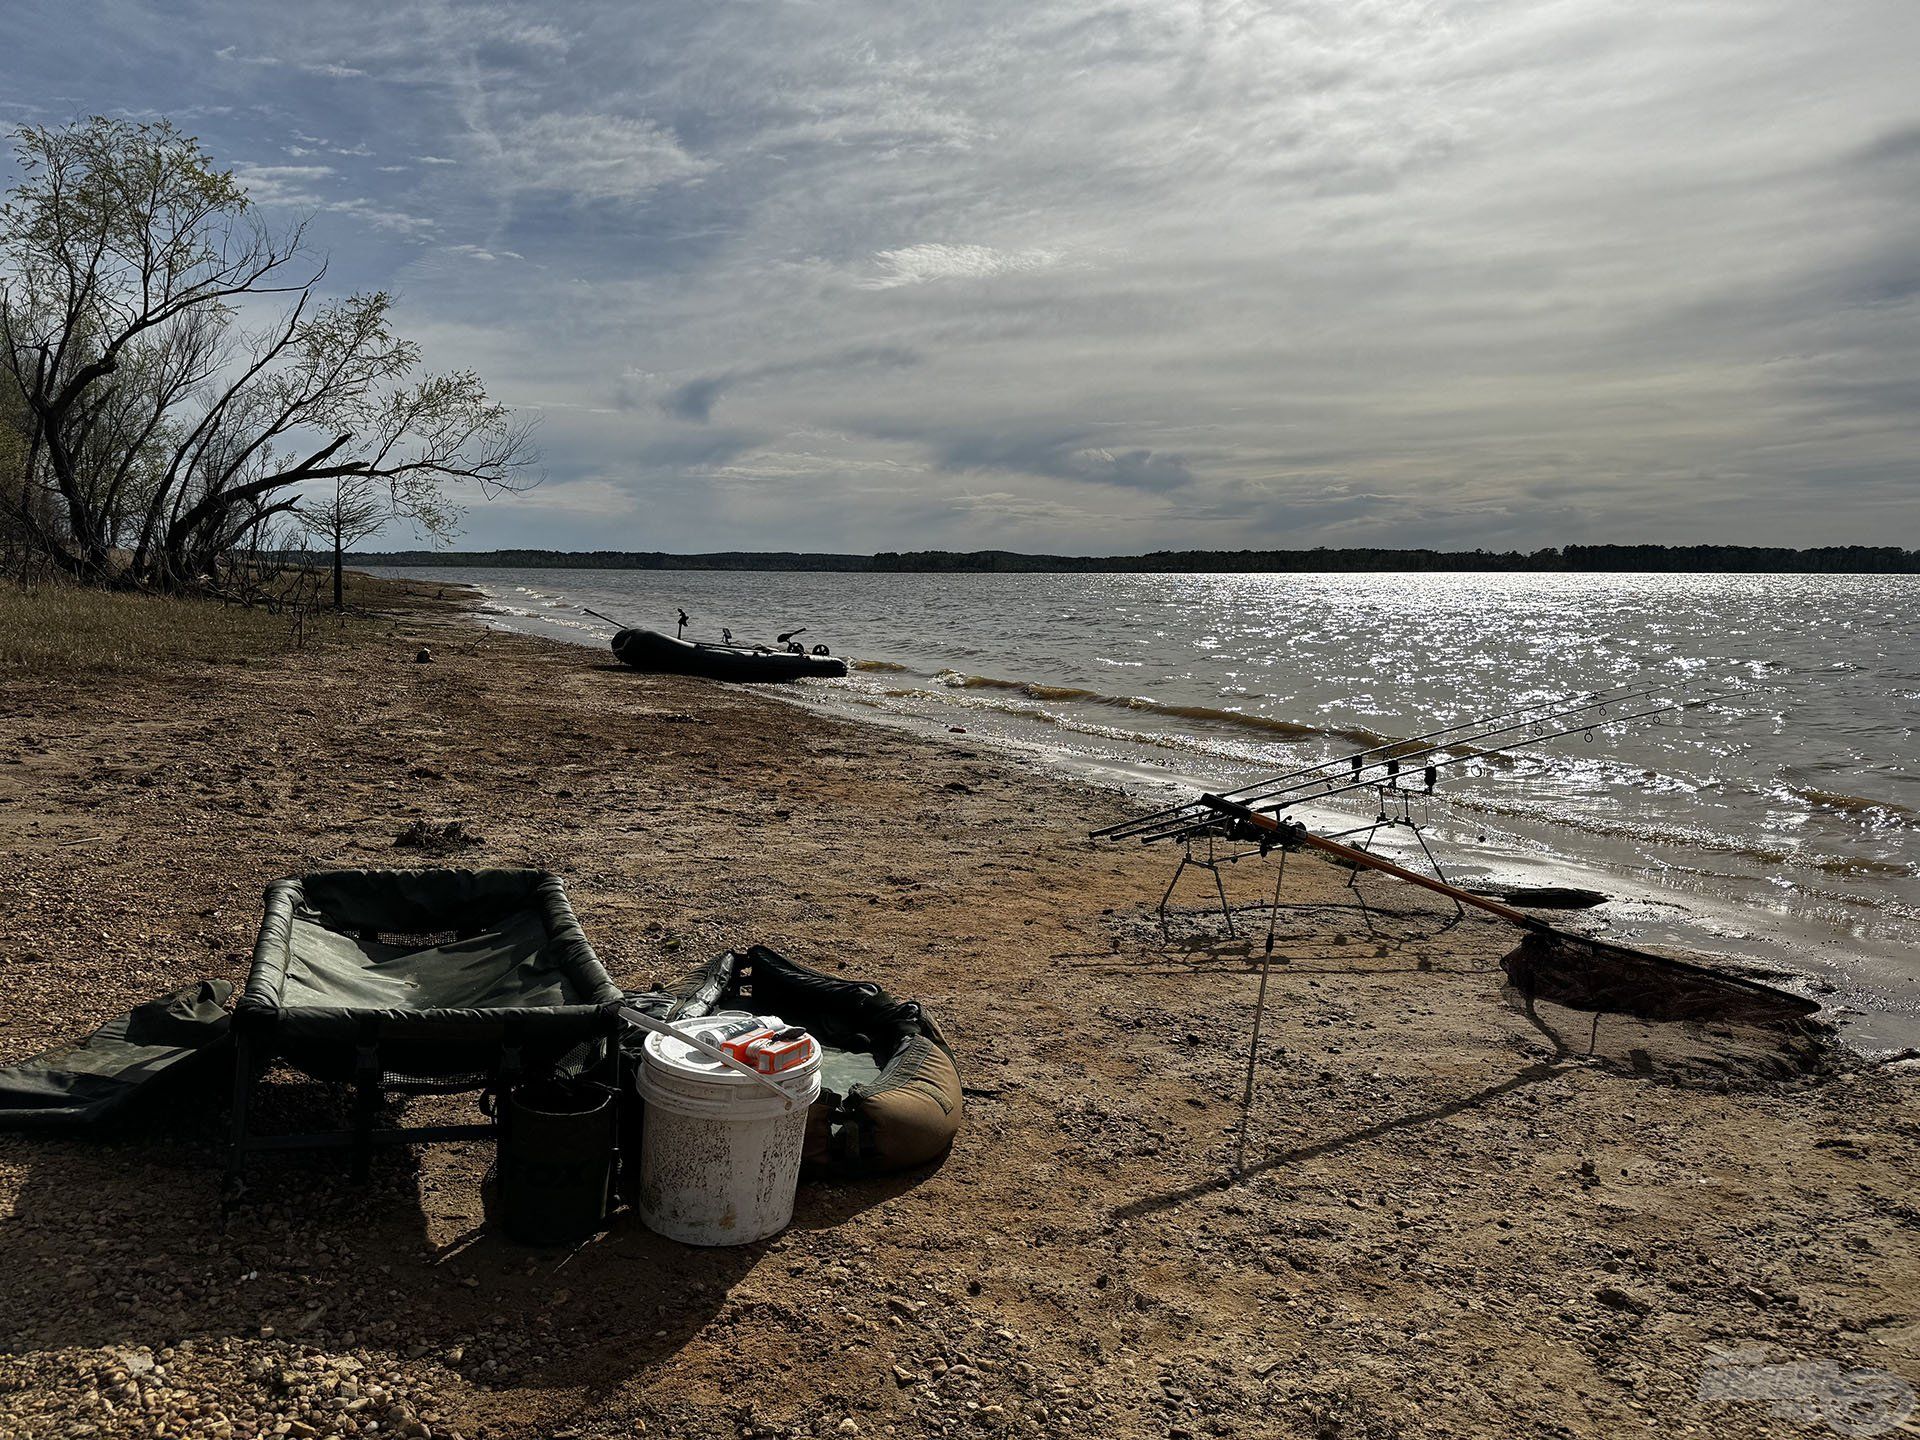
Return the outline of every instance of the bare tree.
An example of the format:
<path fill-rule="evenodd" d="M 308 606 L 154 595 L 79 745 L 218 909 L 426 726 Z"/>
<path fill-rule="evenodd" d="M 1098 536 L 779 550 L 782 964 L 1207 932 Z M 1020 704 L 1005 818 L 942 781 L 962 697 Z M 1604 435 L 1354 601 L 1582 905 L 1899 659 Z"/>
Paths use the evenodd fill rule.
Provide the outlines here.
<path fill-rule="evenodd" d="M 293 512 L 307 531 L 329 544 L 332 558 L 332 604 L 336 610 L 344 608 L 344 553 L 396 521 L 409 522 L 417 532 L 439 539 L 456 533 L 457 512 L 449 505 L 430 474 L 415 471 L 383 481 L 364 475 L 342 476 L 320 498 L 303 500 Z"/>
<path fill-rule="evenodd" d="M 256 217 L 240 185 L 174 127 L 97 118 L 58 129 L 24 126 L 14 137 L 22 179 L 0 207 L 0 383 L 10 384 L 25 411 L 27 452 L 19 486 L 0 490 L 10 520 L 70 574 L 106 577 L 124 550 L 126 576 L 137 583 L 180 587 L 209 577 L 239 536 L 300 505 L 300 495 L 333 483 L 358 506 L 382 496 L 391 516 L 445 516 L 457 487 L 488 494 L 531 484 L 531 428 L 493 400 L 473 372 L 419 376 L 420 348 L 392 332 L 392 297 L 379 292 L 323 302 L 315 295 L 325 268 L 306 254 L 304 224 L 275 234 Z M 293 299 L 272 327 L 249 332 L 239 317 L 242 299 L 277 294 Z"/>

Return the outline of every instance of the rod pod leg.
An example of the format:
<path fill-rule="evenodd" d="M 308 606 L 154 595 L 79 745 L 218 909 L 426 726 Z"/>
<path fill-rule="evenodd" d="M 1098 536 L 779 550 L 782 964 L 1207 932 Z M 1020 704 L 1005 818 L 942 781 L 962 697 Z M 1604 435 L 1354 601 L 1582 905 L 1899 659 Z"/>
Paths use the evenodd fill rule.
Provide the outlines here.
<path fill-rule="evenodd" d="M 1163 943 L 1170 943 L 1170 928 L 1168 916 L 1168 905 L 1180 878 L 1190 862 L 1190 856 L 1184 853 L 1161 899 L 1158 910 L 1163 936 Z"/>
<path fill-rule="evenodd" d="M 1221 910 L 1229 938 L 1238 938 L 1234 926 L 1233 914 L 1225 891 L 1223 877 L 1220 864 L 1216 861 L 1209 864 L 1214 877 L 1221 905 Z"/>
<path fill-rule="evenodd" d="M 1235 1163 L 1235 1175 L 1245 1175 L 1246 1155 L 1251 1107 L 1253 1102 L 1259 1049 L 1271 964 L 1271 952 L 1262 956 L 1259 988 L 1249 1048 Z"/>
<path fill-rule="evenodd" d="M 1280 900 L 1285 874 L 1287 852 L 1283 847 L 1279 853 L 1273 899 L 1270 906 L 1269 922 L 1265 942 L 1265 954 L 1270 957 L 1273 952 Z"/>
<path fill-rule="evenodd" d="M 1427 844 L 1420 826 L 1411 824 L 1409 826 L 1435 875 L 1443 884 L 1451 885 L 1440 863 Z M 1456 921 L 1464 921 L 1467 912 L 1457 896 L 1451 896 L 1456 915 Z"/>
<path fill-rule="evenodd" d="M 1356 868 L 1351 870 L 1346 885 L 1354 897 L 1370 936 L 1377 936 L 1377 930 L 1372 912 L 1359 885 L 1363 872 Z M 1365 853 L 1371 853 L 1370 846 L 1382 824 L 1386 823 L 1386 817 L 1382 813 L 1353 848 Z"/>

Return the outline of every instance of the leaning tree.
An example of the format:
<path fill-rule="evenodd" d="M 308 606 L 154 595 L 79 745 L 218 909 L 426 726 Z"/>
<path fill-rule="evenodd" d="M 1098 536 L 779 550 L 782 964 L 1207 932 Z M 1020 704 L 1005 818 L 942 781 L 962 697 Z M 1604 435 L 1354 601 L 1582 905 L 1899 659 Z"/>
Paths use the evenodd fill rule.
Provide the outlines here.
<path fill-rule="evenodd" d="M 23 127 L 13 136 L 19 179 L 0 206 L 0 379 L 24 436 L 13 477 L 0 476 L 0 504 L 9 528 L 73 576 L 176 588 L 210 580 L 231 548 L 279 514 L 349 495 L 355 514 L 444 518 L 461 488 L 488 494 L 531 484 L 530 426 L 491 398 L 472 371 L 422 375 L 420 347 L 393 332 L 391 296 L 378 292 L 328 299 L 320 291 L 326 266 L 308 251 L 304 223 L 276 231 L 262 220 L 237 181 L 173 126 L 97 118 L 59 128 Z"/>

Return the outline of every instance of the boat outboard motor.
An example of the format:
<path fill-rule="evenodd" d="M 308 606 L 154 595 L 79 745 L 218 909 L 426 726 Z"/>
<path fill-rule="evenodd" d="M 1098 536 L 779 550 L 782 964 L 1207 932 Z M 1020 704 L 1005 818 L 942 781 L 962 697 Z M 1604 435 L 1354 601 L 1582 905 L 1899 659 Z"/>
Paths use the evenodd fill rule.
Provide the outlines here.
<path fill-rule="evenodd" d="M 684 630 L 690 622 L 690 616 L 683 608 L 678 610 L 678 622 L 676 638 L 684 638 Z"/>

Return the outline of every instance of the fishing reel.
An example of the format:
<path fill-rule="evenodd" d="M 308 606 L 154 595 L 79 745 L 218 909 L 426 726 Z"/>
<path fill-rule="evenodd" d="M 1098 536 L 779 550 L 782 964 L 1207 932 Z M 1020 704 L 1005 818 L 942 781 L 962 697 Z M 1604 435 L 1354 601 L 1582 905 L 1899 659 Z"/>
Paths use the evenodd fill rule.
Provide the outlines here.
<path fill-rule="evenodd" d="M 1299 847 L 1308 831 L 1302 822 L 1283 819 L 1277 814 L 1259 812 L 1248 806 L 1221 796 L 1205 794 L 1197 802 L 1220 817 L 1216 824 L 1218 832 L 1230 840 L 1254 843 L 1263 857 L 1274 849 L 1291 850 Z"/>
<path fill-rule="evenodd" d="M 1298 821 L 1282 820 L 1275 815 L 1273 828 L 1251 825 L 1241 822 L 1241 834 L 1239 838 L 1250 839 L 1257 843 L 1263 857 L 1275 849 L 1290 851 L 1300 848 L 1307 833 L 1305 823 Z"/>

